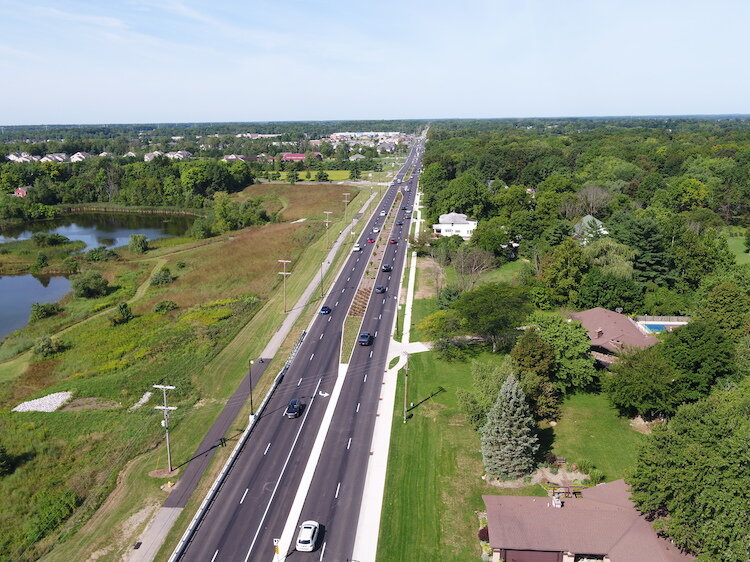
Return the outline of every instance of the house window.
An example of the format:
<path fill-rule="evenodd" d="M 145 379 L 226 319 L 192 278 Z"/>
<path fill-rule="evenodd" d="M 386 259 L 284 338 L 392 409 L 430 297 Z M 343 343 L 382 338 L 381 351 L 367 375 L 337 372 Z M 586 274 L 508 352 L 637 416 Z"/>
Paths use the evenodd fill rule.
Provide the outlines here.
<path fill-rule="evenodd" d="M 605 560 L 605 555 L 581 554 L 576 554 L 574 560 L 576 562 L 600 562 Z"/>

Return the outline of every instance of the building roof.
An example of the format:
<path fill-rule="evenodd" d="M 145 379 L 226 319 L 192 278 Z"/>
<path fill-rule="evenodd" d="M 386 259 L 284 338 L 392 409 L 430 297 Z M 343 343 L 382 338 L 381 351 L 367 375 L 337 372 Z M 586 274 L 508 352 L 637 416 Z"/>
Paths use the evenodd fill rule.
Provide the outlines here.
<path fill-rule="evenodd" d="M 629 498 L 629 490 L 623 479 L 584 490 L 582 498 L 566 498 L 561 508 L 552 507 L 552 498 L 513 496 L 482 496 L 487 509 L 490 545 L 494 549 L 503 549 L 568 552 L 579 554 L 605 555 L 613 562 L 687 562 L 695 558 L 684 554 L 673 544 L 665 539 L 659 538 L 651 526 L 637 510 Z"/>
<path fill-rule="evenodd" d="M 585 216 L 579 221 L 574 225 L 574 234 L 578 235 L 582 235 L 586 233 L 587 229 L 595 229 L 600 232 L 604 234 L 608 233 L 604 225 L 600 220 L 589 214 Z"/>
<path fill-rule="evenodd" d="M 454 212 L 446 214 L 439 216 L 439 224 L 470 224 L 477 222 L 469 219 L 468 220 L 466 215 L 459 213 Z"/>
<path fill-rule="evenodd" d="M 603 348 L 615 353 L 627 348 L 647 348 L 659 342 L 657 338 L 643 332 L 633 320 L 626 316 L 604 308 L 598 307 L 573 314 L 571 318 L 580 322 L 586 330 L 593 346 Z"/>

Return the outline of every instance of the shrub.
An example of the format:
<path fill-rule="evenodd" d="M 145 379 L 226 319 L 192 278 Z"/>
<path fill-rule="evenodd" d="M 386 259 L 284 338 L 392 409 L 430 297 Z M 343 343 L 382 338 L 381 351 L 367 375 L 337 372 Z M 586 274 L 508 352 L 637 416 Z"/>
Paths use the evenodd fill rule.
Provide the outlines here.
<path fill-rule="evenodd" d="M 70 256 L 63 260 L 62 265 L 63 269 L 67 272 L 72 273 L 77 273 L 79 270 L 79 265 L 77 260 Z"/>
<path fill-rule="evenodd" d="M 73 277 L 71 283 L 74 293 L 77 297 L 91 298 L 106 295 L 109 286 L 106 279 L 104 279 L 100 273 L 93 271 L 88 271 L 79 275 Z"/>
<path fill-rule="evenodd" d="M 110 319 L 111 324 L 115 326 L 129 322 L 134 317 L 132 311 L 127 303 L 123 302 L 118 304 L 117 309 L 115 313 Z"/>
<path fill-rule="evenodd" d="M 479 540 L 483 542 L 489 542 L 489 536 L 488 525 L 487 527 L 486 525 L 479 529 L 478 536 Z"/>
<path fill-rule="evenodd" d="M 152 276 L 151 281 L 151 285 L 156 286 L 160 286 L 165 285 L 171 283 L 174 279 L 169 268 L 165 266 L 160 269 L 157 273 Z"/>
<path fill-rule="evenodd" d="M 165 314 L 170 311 L 178 308 L 178 305 L 174 301 L 168 300 L 164 300 L 157 303 L 154 307 L 153 312 L 160 314 Z"/>
<path fill-rule="evenodd" d="M 54 233 L 50 234 L 46 233 L 34 233 L 31 237 L 32 242 L 38 247 L 42 247 L 62 245 L 70 242 L 70 239 L 62 235 Z"/>
<path fill-rule="evenodd" d="M 37 252 L 36 259 L 32 269 L 38 270 L 46 267 L 49 265 L 47 255 L 41 252 Z"/>
<path fill-rule="evenodd" d="M 131 234 L 128 247 L 130 251 L 139 254 L 145 253 L 148 249 L 148 240 L 145 234 Z"/>
<path fill-rule="evenodd" d="M 30 323 L 45 318 L 59 314 L 63 309 L 58 303 L 33 303 L 31 308 Z"/>
<path fill-rule="evenodd" d="M 120 256 L 114 251 L 109 249 L 104 246 L 100 246 L 90 250 L 85 254 L 85 259 L 90 262 L 94 262 L 109 261 L 117 258 Z"/>
<path fill-rule="evenodd" d="M 190 230 L 190 234 L 193 238 L 200 239 L 204 239 L 212 236 L 211 228 L 209 222 L 205 219 L 199 218 L 194 221 L 192 228 Z"/>
<path fill-rule="evenodd" d="M 585 474 L 590 474 L 594 467 L 593 463 L 588 460 L 584 459 L 576 462 L 577 467 L 578 471 L 579 471 Z"/>
<path fill-rule="evenodd" d="M 64 345 L 57 339 L 52 339 L 50 336 L 46 335 L 39 338 L 35 343 L 33 350 L 34 355 L 45 358 L 55 354 L 64 349 Z"/>
<path fill-rule="evenodd" d="M 187 267 L 187 263 L 184 261 L 178 261 L 176 264 L 177 269 L 183 269 Z"/>
<path fill-rule="evenodd" d="M 592 484 L 597 484 L 603 482 L 605 478 L 605 474 L 601 470 L 596 468 L 592 468 L 589 472 L 589 479 Z"/>
<path fill-rule="evenodd" d="M 554 475 L 557 475 L 559 471 L 559 469 L 557 466 L 553 466 L 549 468 L 550 473 Z"/>

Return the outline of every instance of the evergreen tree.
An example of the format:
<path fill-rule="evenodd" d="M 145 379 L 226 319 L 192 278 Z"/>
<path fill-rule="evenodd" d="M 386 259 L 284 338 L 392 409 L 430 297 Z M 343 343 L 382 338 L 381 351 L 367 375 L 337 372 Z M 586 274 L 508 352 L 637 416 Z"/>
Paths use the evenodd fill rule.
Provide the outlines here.
<path fill-rule="evenodd" d="M 539 447 L 538 439 L 535 433 L 535 424 L 528 407 L 525 396 L 517 379 L 511 374 L 503 384 L 497 399 L 487 415 L 487 421 L 481 430 L 481 448 L 486 472 L 506 480 L 517 478 L 532 471 L 535 465 L 534 456 Z"/>

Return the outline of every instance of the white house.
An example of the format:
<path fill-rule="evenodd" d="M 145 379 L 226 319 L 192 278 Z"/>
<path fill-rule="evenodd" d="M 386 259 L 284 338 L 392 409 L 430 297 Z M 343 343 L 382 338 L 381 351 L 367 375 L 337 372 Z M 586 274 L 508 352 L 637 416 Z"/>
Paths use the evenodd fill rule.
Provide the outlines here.
<path fill-rule="evenodd" d="M 63 153 L 51 153 L 42 158 L 40 162 L 56 162 L 60 163 L 69 161 L 67 154 Z"/>
<path fill-rule="evenodd" d="M 136 157 L 136 154 L 134 152 L 130 151 L 123 155 L 123 157 Z"/>
<path fill-rule="evenodd" d="M 78 162 L 87 159 L 91 158 L 93 156 L 89 153 L 80 151 L 73 154 L 70 158 L 70 162 Z"/>
<path fill-rule="evenodd" d="M 467 215 L 453 212 L 439 216 L 439 223 L 433 225 L 433 231 L 436 236 L 451 236 L 456 235 L 461 236 L 465 241 L 470 239 L 477 225 L 477 220 L 467 219 Z"/>
<path fill-rule="evenodd" d="M 168 152 L 166 155 L 167 158 L 172 159 L 183 160 L 187 160 L 193 158 L 193 156 L 190 152 L 182 150 L 178 150 L 180 151 Z"/>
<path fill-rule="evenodd" d="M 158 151 L 149 152 L 144 155 L 144 160 L 145 162 L 149 162 L 153 160 L 155 158 L 159 156 L 163 156 L 165 154 L 161 151 L 157 150 Z"/>

